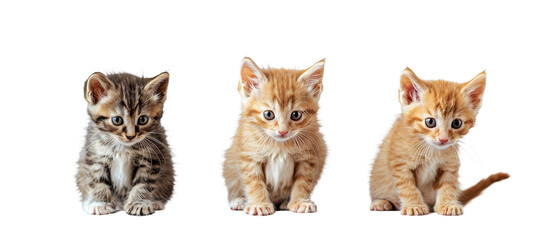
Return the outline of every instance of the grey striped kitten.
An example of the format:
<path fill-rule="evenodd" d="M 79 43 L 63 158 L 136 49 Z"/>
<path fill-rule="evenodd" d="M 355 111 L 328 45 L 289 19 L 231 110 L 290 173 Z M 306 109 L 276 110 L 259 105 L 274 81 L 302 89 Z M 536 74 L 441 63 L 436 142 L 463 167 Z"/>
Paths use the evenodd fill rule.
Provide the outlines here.
<path fill-rule="evenodd" d="M 88 125 L 86 141 L 78 163 L 77 184 L 82 196 L 82 204 L 84 211 L 90 214 L 101 215 L 113 213 L 119 210 L 123 210 L 132 215 L 148 215 L 162 209 L 173 193 L 174 179 L 174 173 L 171 155 L 167 142 L 164 128 L 160 125 L 169 79 L 169 74 L 165 72 L 153 78 L 144 78 L 125 73 L 106 75 L 97 72 L 91 75 L 85 84 L 84 89 L 85 98 L 88 103 L 88 113 L 91 120 Z"/>

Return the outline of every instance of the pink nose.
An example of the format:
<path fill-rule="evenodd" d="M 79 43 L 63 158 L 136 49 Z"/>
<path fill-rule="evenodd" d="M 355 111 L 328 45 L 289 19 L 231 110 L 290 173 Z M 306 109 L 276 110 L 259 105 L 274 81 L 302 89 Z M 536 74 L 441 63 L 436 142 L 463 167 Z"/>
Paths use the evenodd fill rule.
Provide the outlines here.
<path fill-rule="evenodd" d="M 444 144 L 445 143 L 449 140 L 447 139 L 439 139 L 440 142 Z"/>
<path fill-rule="evenodd" d="M 281 136 L 285 136 L 288 132 L 289 131 L 278 131 L 278 132 Z"/>

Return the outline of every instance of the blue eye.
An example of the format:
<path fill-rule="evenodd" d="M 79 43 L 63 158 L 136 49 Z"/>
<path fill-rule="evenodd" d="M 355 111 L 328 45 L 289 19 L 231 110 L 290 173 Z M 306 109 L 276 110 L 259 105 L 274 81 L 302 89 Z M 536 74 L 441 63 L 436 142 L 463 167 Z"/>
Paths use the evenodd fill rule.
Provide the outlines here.
<path fill-rule="evenodd" d="M 146 123 L 150 120 L 149 119 L 147 116 L 143 115 L 138 118 L 138 123 L 139 125 L 143 125 L 148 124 Z"/>
<path fill-rule="evenodd" d="M 119 126 L 123 124 L 123 119 L 121 117 L 117 116 L 112 118 L 112 123 L 117 126 Z"/>
<path fill-rule="evenodd" d="M 436 120 L 433 118 L 426 118 L 425 121 L 425 125 L 429 128 L 434 128 L 436 125 Z"/>

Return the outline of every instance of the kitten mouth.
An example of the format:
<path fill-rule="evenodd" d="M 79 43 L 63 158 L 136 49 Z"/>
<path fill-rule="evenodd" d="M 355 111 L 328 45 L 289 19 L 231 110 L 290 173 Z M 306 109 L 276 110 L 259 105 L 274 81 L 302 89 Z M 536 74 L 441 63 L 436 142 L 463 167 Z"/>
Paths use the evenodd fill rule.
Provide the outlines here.
<path fill-rule="evenodd" d="M 142 138 L 137 138 L 130 140 L 124 141 L 126 140 L 119 140 L 121 144 L 125 145 L 126 146 L 132 146 L 144 140 L 143 136 Z"/>
<path fill-rule="evenodd" d="M 292 138 L 289 136 L 282 136 L 284 137 L 280 136 L 280 137 L 275 136 L 271 138 L 273 138 L 273 139 L 279 142 L 284 142 L 290 139 Z"/>
<path fill-rule="evenodd" d="M 440 142 L 431 142 L 431 145 L 438 149 L 445 149 L 452 145 L 454 144 L 451 142 L 442 143 Z"/>
<path fill-rule="evenodd" d="M 290 139 L 294 136 L 294 134 L 290 134 L 288 135 L 283 135 L 285 136 L 277 135 L 270 135 L 271 138 L 278 142 L 284 142 Z"/>

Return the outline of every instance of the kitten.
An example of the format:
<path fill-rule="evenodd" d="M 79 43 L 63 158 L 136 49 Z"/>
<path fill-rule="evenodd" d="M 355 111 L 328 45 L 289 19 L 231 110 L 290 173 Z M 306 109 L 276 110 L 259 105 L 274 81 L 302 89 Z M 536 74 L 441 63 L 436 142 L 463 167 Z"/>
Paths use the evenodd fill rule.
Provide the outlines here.
<path fill-rule="evenodd" d="M 81 193 L 83 210 L 90 214 L 101 215 L 113 213 L 122 209 L 132 215 L 150 215 L 156 210 L 162 210 L 172 194 L 174 182 L 174 171 L 164 129 L 160 124 L 169 80 L 169 74 L 165 72 L 153 78 L 144 78 L 125 73 L 106 75 L 97 72 L 91 75 L 85 83 L 84 91 L 88 106 L 87 110 L 91 120 L 88 124 L 86 141 L 78 163 L 77 184 Z"/>
<path fill-rule="evenodd" d="M 458 190 L 458 173 L 460 162 L 458 156 L 458 146 L 460 138 L 465 135 L 474 125 L 477 113 L 480 109 L 486 81 L 486 75 L 484 71 L 467 83 L 455 83 L 441 80 L 435 81 L 425 81 L 418 78 L 410 69 L 406 67 L 401 76 L 401 86 L 399 92 L 402 113 L 384 140 L 373 166 L 370 179 L 371 210 L 376 211 L 392 210 L 393 206 L 401 211 L 402 215 L 423 215 L 429 213 L 431 207 L 439 214 L 446 215 L 459 215 L 463 213 L 462 206 L 479 195 L 482 191 L 493 183 L 510 177 L 505 173 L 497 173 L 482 181 L 470 188 L 463 191 Z"/>
<path fill-rule="evenodd" d="M 249 215 L 269 215 L 274 213 L 276 208 L 293 212 L 306 213 L 317 212 L 317 207 L 310 199 L 312 191 L 320 177 L 325 162 L 326 148 L 317 118 L 318 102 L 323 89 L 322 82 L 325 61 L 321 60 L 306 70 L 274 69 L 260 69 L 249 57 L 242 61 L 241 78 L 238 87 L 242 102 L 242 110 L 238 128 L 231 147 L 226 152 L 223 173 L 229 194 L 228 199 L 232 210 L 243 210 Z"/>

